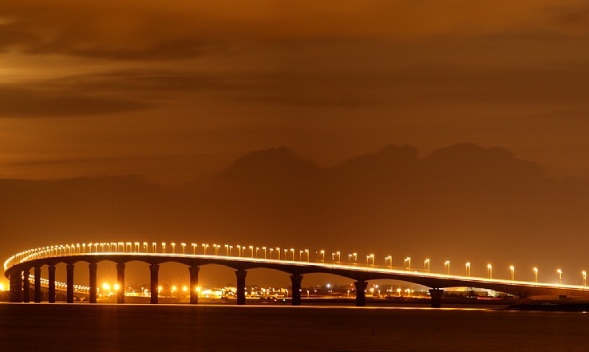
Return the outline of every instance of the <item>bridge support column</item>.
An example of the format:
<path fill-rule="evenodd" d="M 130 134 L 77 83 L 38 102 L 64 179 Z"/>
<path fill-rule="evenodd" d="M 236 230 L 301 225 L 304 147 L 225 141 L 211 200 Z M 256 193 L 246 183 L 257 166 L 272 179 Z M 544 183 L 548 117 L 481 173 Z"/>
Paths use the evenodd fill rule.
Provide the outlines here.
<path fill-rule="evenodd" d="M 303 277 L 302 275 L 298 274 L 293 274 L 292 276 L 291 274 L 292 292 L 292 304 L 293 306 L 297 306 L 301 305 L 301 284 Z"/>
<path fill-rule="evenodd" d="M 198 288 L 198 284 L 199 266 L 193 265 L 189 267 L 190 277 L 190 304 L 198 304 L 198 297 L 199 293 Z"/>
<path fill-rule="evenodd" d="M 150 282 L 151 286 L 150 289 L 151 299 L 150 303 L 153 304 L 158 304 L 158 299 L 159 291 L 158 293 L 159 284 L 159 280 L 158 276 L 159 266 L 158 264 L 151 264 L 150 267 L 150 271 L 151 275 Z"/>
<path fill-rule="evenodd" d="M 23 272 L 23 302 L 28 303 L 30 302 L 30 269 L 28 269 Z"/>
<path fill-rule="evenodd" d="M 10 276 L 10 302 L 19 303 L 21 303 L 23 299 L 22 280 L 22 273 L 23 272 L 19 271 L 17 272 L 13 272 Z"/>
<path fill-rule="evenodd" d="M 441 306 L 441 301 L 444 290 L 443 289 L 435 288 L 431 288 L 433 289 L 429 289 L 429 291 L 431 298 L 431 307 L 434 308 L 440 308 Z"/>
<path fill-rule="evenodd" d="M 236 287 L 237 289 L 237 305 L 245 305 L 246 301 L 245 291 L 247 270 L 246 272 L 244 269 L 240 269 L 236 271 L 237 283 Z"/>
<path fill-rule="evenodd" d="M 34 302 L 36 303 L 40 303 L 41 301 L 42 296 L 41 291 L 41 267 L 35 267 L 34 270 Z"/>
<path fill-rule="evenodd" d="M 48 281 L 49 286 L 48 291 L 48 302 L 51 303 L 55 303 L 56 301 L 56 277 L 55 279 L 56 268 L 54 264 L 50 264 L 48 268 Z"/>
<path fill-rule="evenodd" d="M 74 264 L 68 263 L 66 266 L 66 286 L 67 284 L 66 293 L 66 302 L 69 303 L 73 303 L 74 301 Z"/>
<path fill-rule="evenodd" d="M 97 283 L 97 264 L 95 263 L 89 263 L 89 303 L 97 303 L 97 288 L 98 290 Z"/>
<path fill-rule="evenodd" d="M 368 283 L 366 281 L 360 280 L 354 283 L 356 290 L 356 306 L 365 306 L 366 304 L 366 288 Z"/>
<path fill-rule="evenodd" d="M 117 303 L 120 304 L 124 304 L 125 302 L 125 264 L 123 263 L 118 263 L 117 266 L 117 281 L 119 286 L 119 290 L 117 292 Z"/>

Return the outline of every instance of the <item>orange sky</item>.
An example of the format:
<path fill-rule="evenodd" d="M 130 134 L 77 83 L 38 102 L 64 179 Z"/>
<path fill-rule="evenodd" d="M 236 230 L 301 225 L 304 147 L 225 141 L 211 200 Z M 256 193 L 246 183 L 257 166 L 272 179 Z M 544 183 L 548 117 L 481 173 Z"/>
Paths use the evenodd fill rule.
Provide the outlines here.
<path fill-rule="evenodd" d="M 484 3 L 465 0 L 349 1 L 251 1 L 243 4 L 233 1 L 146 0 L 85 2 L 66 0 L 3 0 L 0 9 L 0 179 L 44 180 L 82 176 L 114 176 L 138 174 L 158 183 L 177 185 L 225 170 L 235 159 L 252 151 L 287 146 L 301 156 L 326 168 L 354 156 L 375 153 L 387 144 L 415 146 L 422 157 L 439 148 L 468 141 L 485 148 L 501 146 L 519 158 L 539 164 L 550 177 L 564 178 L 572 176 L 586 180 L 589 175 L 589 98 L 589 3 L 584 0 L 498 0 Z M 584 222 L 571 223 L 563 215 L 546 229 L 570 224 L 570 238 L 580 239 L 586 234 Z M 502 236 L 510 237 L 526 226 L 505 221 Z M 0 223 L 0 232 L 24 228 L 15 220 Z M 545 199 L 570 200 L 555 195 L 559 188 L 550 186 Z M 43 224 L 23 230 L 22 236 L 42 230 Z M 383 216 L 380 231 L 386 232 L 390 220 Z M 28 218 L 25 206 L 14 218 Z M 584 202 L 576 198 L 572 204 L 583 210 Z M 14 208 L 0 200 L 0 207 Z M 454 223 L 443 230 L 451 233 Z M 538 215 L 530 210 L 529 220 Z M 530 229 L 522 238 L 534 235 Z M 537 214 L 550 214 L 551 208 Z"/>
<path fill-rule="evenodd" d="M 0 178 L 50 178 L 83 175 L 140 173 L 159 181 L 177 183 L 218 170 L 246 151 L 286 145 L 322 164 L 331 164 L 353 155 L 372 152 L 389 143 L 410 143 L 425 152 L 452 143 L 470 141 L 486 146 L 503 145 L 520 156 L 543 163 L 551 175 L 589 175 L 587 138 L 589 63 L 588 30 L 589 6 L 583 1 L 496 1 L 484 4 L 467 1 L 409 1 L 309 2 L 255 1 L 242 8 L 225 1 L 111 1 L 89 4 L 72 1 L 6 1 L 0 13 Z"/>

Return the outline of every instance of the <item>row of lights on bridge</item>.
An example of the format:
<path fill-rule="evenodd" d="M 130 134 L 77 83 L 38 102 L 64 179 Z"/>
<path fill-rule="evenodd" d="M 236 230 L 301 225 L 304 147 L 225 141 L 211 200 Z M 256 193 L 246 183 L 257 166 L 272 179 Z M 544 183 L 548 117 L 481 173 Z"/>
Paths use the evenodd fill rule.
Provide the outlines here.
<path fill-rule="evenodd" d="M 162 252 L 158 252 L 158 242 L 102 242 L 100 243 L 82 243 L 43 247 L 33 249 L 14 255 L 5 262 L 5 270 L 9 267 L 10 262 L 14 261 L 21 262 L 46 256 L 63 255 L 71 255 L 91 253 L 150 253 L 167 253 L 167 243 L 162 241 L 159 247 Z M 240 245 L 234 246 L 226 244 L 222 246 L 218 244 L 210 245 L 203 242 L 200 247 L 203 255 L 208 255 L 208 248 L 212 249 L 215 256 L 221 255 L 223 247 L 227 256 L 233 256 L 235 248 L 238 257 L 249 257 L 259 259 L 259 253 L 263 251 L 264 255 L 263 259 L 289 260 L 296 261 L 296 252 L 294 248 L 266 247 L 248 246 Z M 197 255 L 198 244 L 194 243 L 188 244 L 184 242 L 180 243 L 181 252 L 176 253 L 176 242 L 170 242 L 171 254 L 187 255 L 187 246 L 192 255 Z M 308 249 L 298 251 L 298 260 L 310 262 L 310 253 Z M 331 252 L 331 262 L 341 265 L 341 251 Z M 358 253 L 348 253 L 348 264 L 358 265 Z M 368 254 L 366 258 L 366 266 L 375 267 L 375 254 Z M 389 255 L 384 258 L 384 267 L 393 269 L 393 256 Z M 403 261 L 403 267 L 411 271 L 411 257 L 405 257 Z M 326 263 L 326 250 L 321 250 L 314 253 L 321 256 L 321 263 Z M 487 271 L 489 279 L 493 279 L 493 264 L 487 264 Z M 431 263 L 430 259 L 424 259 L 424 271 L 429 273 Z M 467 277 L 471 277 L 471 262 L 466 262 L 465 267 Z M 445 273 L 450 276 L 450 261 L 446 260 L 444 264 Z M 515 281 L 515 267 L 511 264 L 509 268 L 512 281 Z M 582 272 L 583 286 L 586 286 L 587 273 L 584 269 Z M 562 283 L 562 269 L 556 269 L 560 285 Z M 533 267 L 535 282 L 538 282 L 538 267 Z"/>

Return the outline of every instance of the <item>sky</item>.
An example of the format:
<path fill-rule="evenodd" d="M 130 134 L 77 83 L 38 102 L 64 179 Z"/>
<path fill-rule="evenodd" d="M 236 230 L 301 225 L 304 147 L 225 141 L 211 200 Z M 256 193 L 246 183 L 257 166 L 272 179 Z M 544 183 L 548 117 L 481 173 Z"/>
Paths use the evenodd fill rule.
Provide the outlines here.
<path fill-rule="evenodd" d="M 589 118 L 589 4 L 581 0 L 546 1 L 536 0 L 479 2 L 467 1 L 253 1 L 243 5 L 232 1 L 104 1 L 93 3 L 63 0 L 1 1 L 0 14 L 0 180 L 56 180 L 83 177 L 100 178 L 119 177 L 128 182 L 127 175 L 139 175 L 153 187 L 178 187 L 221 174 L 247 153 L 284 146 L 302 158 L 328 171 L 355 157 L 377 154 L 387 145 L 414 146 L 419 160 L 451 145 L 469 142 L 490 152 L 503 147 L 513 159 L 538 164 L 546 181 L 589 177 Z M 2 234 L 23 228 L 21 235 L 34 237 L 38 229 L 11 219 Z M 24 219 L 37 205 L 24 203 L 14 219 Z M 561 201 L 583 207 L 587 205 L 564 191 Z M 575 217 L 577 228 L 571 236 L 579 240 L 587 224 Z M 109 230 L 138 235 L 134 229 L 112 226 Z M 563 189 L 547 187 L 551 196 Z M 2 206 L 12 209 L 6 196 Z M 506 222 L 508 233 L 518 232 Z M 7 190 L 21 189 L 8 182 Z M 303 214 L 302 220 L 321 215 Z M 91 214 L 100 219 L 102 209 Z M 281 242 L 262 236 L 259 240 Z M 305 230 L 316 232 L 320 225 Z"/>

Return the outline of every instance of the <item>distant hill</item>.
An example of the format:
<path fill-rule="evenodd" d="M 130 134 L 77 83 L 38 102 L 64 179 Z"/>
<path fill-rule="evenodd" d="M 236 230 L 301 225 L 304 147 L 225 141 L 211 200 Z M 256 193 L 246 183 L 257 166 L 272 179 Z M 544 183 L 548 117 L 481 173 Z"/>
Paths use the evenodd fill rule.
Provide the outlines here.
<path fill-rule="evenodd" d="M 354 157 L 332 167 L 322 168 L 285 147 L 256 151 L 246 154 L 220 173 L 179 187 L 166 187 L 150 183 L 140 176 L 85 178 L 44 181 L 0 180 L 0 231 L 6 238 L 19 238 L 1 249 L 5 255 L 20 249 L 41 244 L 80 241 L 133 239 L 158 240 L 169 237 L 188 242 L 196 240 L 237 244 L 339 249 L 343 251 L 382 251 L 381 255 L 435 257 L 446 258 L 450 253 L 457 262 L 478 258 L 509 262 L 515 258 L 529 265 L 564 265 L 569 258 L 586 258 L 585 249 L 589 244 L 589 183 L 585 180 L 559 180 L 547 178 L 538 164 L 518 158 L 504 148 L 485 148 L 465 142 L 440 149 L 420 158 L 415 147 L 388 145 L 373 153 Z"/>

